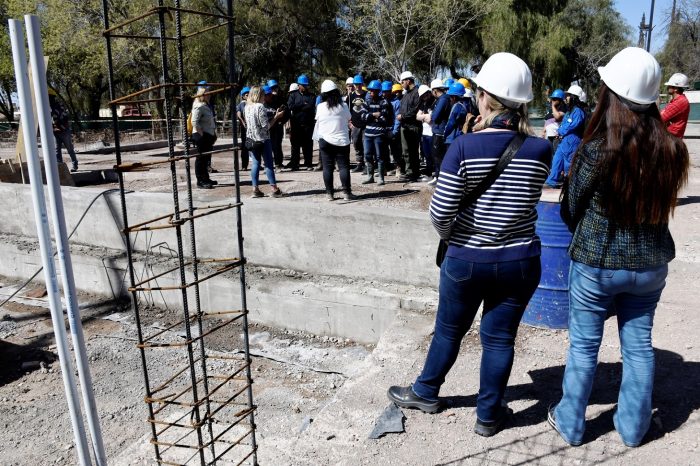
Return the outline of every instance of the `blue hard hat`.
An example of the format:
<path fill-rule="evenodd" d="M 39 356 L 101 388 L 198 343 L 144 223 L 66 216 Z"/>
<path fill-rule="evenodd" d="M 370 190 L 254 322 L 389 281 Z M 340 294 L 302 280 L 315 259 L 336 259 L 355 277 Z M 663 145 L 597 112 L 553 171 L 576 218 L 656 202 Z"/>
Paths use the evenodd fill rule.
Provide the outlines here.
<path fill-rule="evenodd" d="M 267 86 L 271 88 L 274 87 L 279 86 L 278 82 L 276 80 L 272 79 L 271 79 L 267 81 Z"/>
<path fill-rule="evenodd" d="M 393 85 L 391 81 L 383 81 L 381 84 L 381 91 L 383 92 L 388 91 L 392 91 L 392 85 Z"/>
<path fill-rule="evenodd" d="M 465 93 L 465 89 L 464 85 L 458 82 L 455 82 L 450 85 L 448 92 L 447 90 L 447 95 L 452 96 L 463 97 Z"/>
<path fill-rule="evenodd" d="M 266 85 L 264 85 L 263 87 L 262 85 L 262 90 L 265 95 L 271 94 L 271 87 Z"/>
<path fill-rule="evenodd" d="M 358 74 L 354 76 L 353 80 L 353 84 L 364 84 L 364 82 L 363 78 L 361 74 Z"/>
<path fill-rule="evenodd" d="M 367 87 L 368 90 L 373 90 L 380 91 L 381 89 L 381 82 L 378 80 L 372 80 Z"/>
<path fill-rule="evenodd" d="M 563 90 L 561 89 L 555 89 L 549 97 L 563 100 L 565 99 L 565 94 Z"/>
<path fill-rule="evenodd" d="M 308 86 L 309 84 L 309 79 L 306 75 L 302 74 L 297 79 L 297 84 L 300 85 Z"/>
<path fill-rule="evenodd" d="M 240 96 L 242 96 L 250 92 L 250 87 L 246 86 L 242 88 L 240 92 Z"/>
<path fill-rule="evenodd" d="M 451 78 L 448 78 L 444 80 L 444 86 L 449 89 L 456 81 L 455 80 Z"/>

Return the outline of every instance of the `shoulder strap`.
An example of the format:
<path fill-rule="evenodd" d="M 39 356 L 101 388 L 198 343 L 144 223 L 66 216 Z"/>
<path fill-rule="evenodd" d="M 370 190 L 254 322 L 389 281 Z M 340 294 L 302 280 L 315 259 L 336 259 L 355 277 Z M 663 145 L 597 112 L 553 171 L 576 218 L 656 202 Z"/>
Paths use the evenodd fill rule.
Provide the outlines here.
<path fill-rule="evenodd" d="M 488 175 L 471 191 L 464 196 L 460 203 L 458 212 L 460 212 L 477 200 L 495 181 L 514 157 L 524 142 L 526 136 L 517 132 L 499 159 L 497 163 Z"/>

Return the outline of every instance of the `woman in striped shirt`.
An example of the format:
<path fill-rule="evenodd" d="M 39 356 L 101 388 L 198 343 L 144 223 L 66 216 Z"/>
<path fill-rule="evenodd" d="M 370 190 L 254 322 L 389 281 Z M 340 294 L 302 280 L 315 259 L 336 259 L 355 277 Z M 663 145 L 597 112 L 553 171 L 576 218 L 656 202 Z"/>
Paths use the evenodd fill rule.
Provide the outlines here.
<path fill-rule="evenodd" d="M 390 387 L 388 397 L 398 405 L 433 413 L 439 410 L 438 392 L 457 356 L 462 339 L 471 326 L 479 307 L 483 304 L 480 333 L 483 348 L 475 433 L 488 437 L 498 432 L 512 412 L 502 400 L 514 358 L 514 342 L 521 317 L 540 280 L 540 241 L 535 232 L 536 207 L 551 163 L 551 147 L 547 141 L 533 136 L 528 122 L 526 103 L 532 100 L 532 80 L 529 68 L 520 58 L 508 53 L 497 53 L 487 60 L 476 78 L 480 115 L 473 133 L 460 136 L 452 143 L 442 164 L 437 186 L 431 202 L 430 213 L 433 224 L 441 238 L 450 244 L 440 270 L 439 301 L 434 334 L 423 371 L 411 387 Z M 528 135 L 517 154 L 495 181 L 475 202 L 460 210 L 460 200 L 478 185 L 493 169 L 517 132 Z"/>

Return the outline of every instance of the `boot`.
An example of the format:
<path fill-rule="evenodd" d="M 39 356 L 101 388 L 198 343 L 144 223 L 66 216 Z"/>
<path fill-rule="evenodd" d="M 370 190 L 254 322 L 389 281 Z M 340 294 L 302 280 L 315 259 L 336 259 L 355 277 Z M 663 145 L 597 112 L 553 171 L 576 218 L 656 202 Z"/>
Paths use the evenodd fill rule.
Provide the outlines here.
<path fill-rule="evenodd" d="M 379 181 L 378 180 L 378 185 L 381 186 L 385 185 L 385 183 L 384 176 L 385 176 L 383 163 L 379 163 L 378 165 L 378 169 L 377 173 Z"/>
<path fill-rule="evenodd" d="M 367 178 L 361 182 L 363 183 L 361 184 L 367 184 L 374 183 L 374 172 L 373 165 L 371 164 L 366 164 L 367 170 Z"/>

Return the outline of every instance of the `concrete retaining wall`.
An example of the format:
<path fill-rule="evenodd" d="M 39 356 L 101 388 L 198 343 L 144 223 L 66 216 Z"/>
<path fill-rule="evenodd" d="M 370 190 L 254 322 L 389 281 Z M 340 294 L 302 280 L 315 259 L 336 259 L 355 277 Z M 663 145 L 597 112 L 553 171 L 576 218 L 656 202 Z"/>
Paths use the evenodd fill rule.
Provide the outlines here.
<path fill-rule="evenodd" d="M 433 262 L 437 238 L 426 214 L 389 208 L 368 207 L 360 203 L 349 205 L 332 205 L 266 198 L 262 199 L 246 199 L 243 211 L 244 248 L 246 256 L 252 264 L 321 274 L 422 286 L 437 286 L 438 271 Z M 116 192 L 98 200 L 88 213 L 71 241 L 78 244 L 120 250 L 124 248 L 121 233 L 121 207 Z M 200 257 L 236 257 L 235 212 L 227 211 L 197 220 L 196 227 L 198 253 Z M 0 184 L 0 199 L 4 200 L 0 215 L 0 232 L 32 238 L 36 237 L 29 186 Z M 131 225 L 171 212 L 172 203 L 170 194 L 136 192 L 127 195 Z M 62 188 L 68 229 L 72 229 L 91 200 L 102 190 L 89 188 Z M 135 250 L 145 251 L 159 244 L 159 250 L 176 249 L 177 242 L 174 229 L 138 233 L 133 238 Z M 189 228 L 183 228 L 185 251 L 189 250 Z M 219 204 L 220 200 L 208 202 L 203 196 L 196 205 Z"/>

